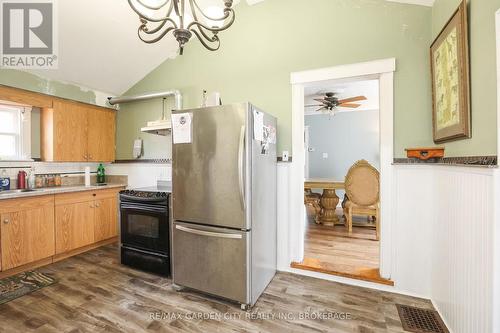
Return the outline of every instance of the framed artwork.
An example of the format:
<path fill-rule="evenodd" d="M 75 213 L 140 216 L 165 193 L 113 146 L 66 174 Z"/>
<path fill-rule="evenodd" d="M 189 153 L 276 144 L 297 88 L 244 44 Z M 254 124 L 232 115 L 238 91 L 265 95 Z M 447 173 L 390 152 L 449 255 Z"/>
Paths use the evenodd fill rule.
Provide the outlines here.
<path fill-rule="evenodd" d="M 470 85 L 469 72 L 469 56 L 467 7 L 466 0 L 463 1 L 432 44 L 430 49 L 431 57 L 433 111 L 433 138 L 436 143 L 461 139 L 471 137 Z"/>

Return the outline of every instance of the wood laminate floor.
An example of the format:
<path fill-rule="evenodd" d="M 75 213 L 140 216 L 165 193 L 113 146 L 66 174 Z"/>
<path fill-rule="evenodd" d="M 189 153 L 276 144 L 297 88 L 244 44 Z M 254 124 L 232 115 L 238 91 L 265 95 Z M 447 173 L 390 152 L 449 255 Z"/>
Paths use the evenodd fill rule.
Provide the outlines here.
<path fill-rule="evenodd" d="M 376 240 L 376 234 L 373 228 L 359 226 L 367 223 L 366 217 L 354 217 L 353 224 L 353 232 L 350 236 L 346 227 L 342 225 L 337 225 L 333 227 L 315 224 L 312 210 L 307 209 L 307 222 L 304 252 L 304 259 L 301 263 L 294 262 L 291 266 L 295 268 L 303 269 L 379 283 L 393 285 L 392 281 L 380 277 L 379 268 L 380 242 Z M 337 214 L 341 217 L 342 211 L 337 209 Z"/>
<path fill-rule="evenodd" d="M 336 283 L 292 274 L 278 273 L 250 313 L 243 312 L 234 304 L 192 292 L 177 292 L 173 290 L 171 280 L 131 269 L 118 264 L 117 246 L 106 246 L 38 269 L 57 278 L 59 282 L 0 306 L 0 332 L 190 332 L 334 332 L 404 332 L 400 323 L 395 303 L 399 303 L 427 308 L 432 308 L 430 301 Z"/>

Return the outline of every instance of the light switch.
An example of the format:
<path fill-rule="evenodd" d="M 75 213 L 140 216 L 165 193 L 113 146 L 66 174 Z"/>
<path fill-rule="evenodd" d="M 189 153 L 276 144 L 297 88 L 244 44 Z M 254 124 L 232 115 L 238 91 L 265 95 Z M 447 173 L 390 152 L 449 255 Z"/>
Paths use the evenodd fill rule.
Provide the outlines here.
<path fill-rule="evenodd" d="M 323 153 L 322 155 L 323 159 L 328 159 L 328 153 Z"/>

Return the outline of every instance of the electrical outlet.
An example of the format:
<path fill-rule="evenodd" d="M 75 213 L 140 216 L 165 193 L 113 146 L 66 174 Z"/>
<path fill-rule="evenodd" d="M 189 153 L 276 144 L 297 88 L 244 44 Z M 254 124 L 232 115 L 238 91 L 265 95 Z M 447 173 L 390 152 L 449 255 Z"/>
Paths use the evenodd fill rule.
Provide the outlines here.
<path fill-rule="evenodd" d="M 282 154 L 282 160 L 283 162 L 287 162 L 289 159 L 289 152 L 287 151 L 283 151 Z"/>

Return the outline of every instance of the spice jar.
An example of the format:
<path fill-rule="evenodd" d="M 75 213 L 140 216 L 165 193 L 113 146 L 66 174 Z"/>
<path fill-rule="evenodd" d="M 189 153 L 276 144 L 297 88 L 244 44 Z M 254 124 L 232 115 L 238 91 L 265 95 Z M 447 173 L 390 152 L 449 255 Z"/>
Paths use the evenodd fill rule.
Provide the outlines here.
<path fill-rule="evenodd" d="M 55 178 L 55 184 L 56 188 L 57 186 L 61 186 L 62 185 L 62 181 L 61 176 L 60 174 L 56 174 L 54 178 Z"/>
<path fill-rule="evenodd" d="M 44 187 L 44 179 L 42 175 L 36 175 L 35 180 L 35 186 L 36 188 L 40 188 Z"/>

